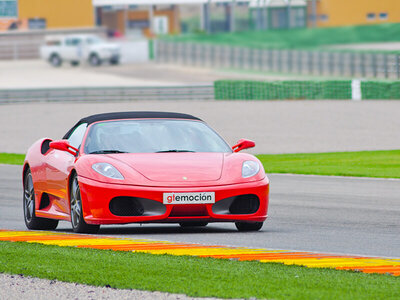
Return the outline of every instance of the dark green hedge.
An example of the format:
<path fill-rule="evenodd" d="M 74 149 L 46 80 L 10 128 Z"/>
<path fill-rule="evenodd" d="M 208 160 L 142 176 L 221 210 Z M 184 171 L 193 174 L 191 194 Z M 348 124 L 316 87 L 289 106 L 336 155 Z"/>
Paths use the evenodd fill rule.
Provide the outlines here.
<path fill-rule="evenodd" d="M 362 98 L 365 99 L 400 99 L 400 81 L 391 81 L 387 82 L 377 81 L 361 81 Z"/>
<path fill-rule="evenodd" d="M 253 81 L 231 80 L 220 80 L 214 82 L 216 100 L 272 100 L 277 99 L 281 100 L 290 99 L 305 99 L 309 100 L 328 99 L 352 99 L 351 80 L 333 80 L 319 81 L 315 80 L 305 81 Z M 361 85 L 362 99 L 400 99 L 400 81 L 362 81 Z"/>
<path fill-rule="evenodd" d="M 271 82 L 251 81 L 229 80 L 214 81 L 215 93 L 215 99 L 220 100 L 255 100 L 284 99 L 351 99 L 351 80 L 335 81 L 275 81 Z"/>

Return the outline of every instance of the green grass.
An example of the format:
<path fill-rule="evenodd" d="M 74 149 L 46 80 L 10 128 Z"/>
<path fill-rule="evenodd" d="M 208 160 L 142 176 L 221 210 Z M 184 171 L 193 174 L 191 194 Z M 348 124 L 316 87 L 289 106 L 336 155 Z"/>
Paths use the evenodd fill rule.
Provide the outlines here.
<path fill-rule="evenodd" d="M 281 30 L 251 31 L 232 33 L 204 34 L 185 35 L 170 37 L 166 37 L 166 39 L 183 42 L 191 42 L 240 46 L 257 48 L 307 49 L 336 44 L 362 43 L 381 42 L 389 42 L 400 41 L 400 23 L 387 24 L 356 26 L 322 28 L 314 28 Z"/>
<path fill-rule="evenodd" d="M 287 173 L 302 174 L 325 175 L 348 176 L 373 177 L 390 178 L 400 178 L 400 150 L 392 150 L 388 151 L 372 151 L 350 152 L 317 153 L 297 154 L 258 155 L 257 156 L 263 164 L 267 173 Z"/>
<path fill-rule="evenodd" d="M 7 164 L 18 165 L 22 165 L 24 161 L 25 155 L 23 154 L 4 153 L 3 153 L 0 153 L 0 164 Z"/>
<path fill-rule="evenodd" d="M 302 174 L 325 175 L 348 176 L 388 178 L 400 178 L 400 150 L 387 150 L 383 151 L 371 151 L 349 152 L 315 153 L 293 154 L 261 154 L 257 156 L 262 162 L 267 173 L 285 173 Z M 18 154 L 0 153 L 0 163 L 22 165 L 24 160 L 24 154 Z"/>
<path fill-rule="evenodd" d="M 40 245 L 36 244 L 5 242 L 0 242 L 0 272 L 12 274 L 22 274 L 42 278 L 100 286 L 107 286 L 124 289 L 134 289 L 175 293 L 182 293 L 192 296 L 203 297 L 248 298 L 252 297 L 276 299 L 400 299 L 400 278 L 388 275 L 366 274 L 328 269 L 310 269 L 303 267 L 269 263 L 232 261 L 207 258 L 170 256 L 171 255 L 154 255 L 141 253 L 123 252 Z"/>

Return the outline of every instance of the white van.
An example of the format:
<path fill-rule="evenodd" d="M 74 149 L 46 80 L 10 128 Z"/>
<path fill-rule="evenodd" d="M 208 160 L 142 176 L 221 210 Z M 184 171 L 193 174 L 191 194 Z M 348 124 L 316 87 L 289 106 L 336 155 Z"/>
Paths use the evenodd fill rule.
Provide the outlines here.
<path fill-rule="evenodd" d="M 64 35 L 46 36 L 45 41 L 45 45 L 41 46 L 40 51 L 41 57 L 46 60 L 52 65 L 56 67 L 61 66 L 64 61 L 69 62 L 72 66 L 76 66 L 83 62 L 87 62 L 93 66 L 98 66 L 104 62 L 108 62 L 112 64 L 119 64 L 120 60 L 120 46 L 116 44 L 108 42 L 95 35 L 83 34 L 77 35 Z"/>

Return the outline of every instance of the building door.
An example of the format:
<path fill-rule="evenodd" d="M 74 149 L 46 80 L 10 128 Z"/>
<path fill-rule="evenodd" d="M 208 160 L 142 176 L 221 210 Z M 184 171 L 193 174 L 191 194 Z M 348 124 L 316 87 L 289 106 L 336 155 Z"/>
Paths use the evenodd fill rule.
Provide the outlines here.
<path fill-rule="evenodd" d="M 274 29 L 281 29 L 288 28 L 288 11 L 286 7 L 281 7 L 277 8 L 270 8 L 270 16 L 269 21 L 270 19 L 270 24 L 269 28 Z"/>

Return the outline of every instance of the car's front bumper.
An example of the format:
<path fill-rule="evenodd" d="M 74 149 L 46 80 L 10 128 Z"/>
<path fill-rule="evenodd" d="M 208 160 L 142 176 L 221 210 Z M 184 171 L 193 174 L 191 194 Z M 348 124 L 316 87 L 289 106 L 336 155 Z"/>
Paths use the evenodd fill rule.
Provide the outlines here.
<path fill-rule="evenodd" d="M 232 222 L 237 221 L 260 222 L 264 221 L 267 217 L 269 197 L 269 181 L 267 177 L 259 181 L 237 184 L 217 186 L 197 187 L 181 187 L 177 188 L 165 187 L 154 187 L 114 184 L 103 183 L 79 176 L 79 182 L 81 191 L 84 219 L 89 224 L 113 224 L 136 223 L 146 223 L 153 222 L 157 223 L 168 222 L 202 221 L 209 222 Z M 217 213 L 213 212 L 213 204 L 163 204 L 163 193 L 172 193 L 170 192 L 179 193 L 202 192 L 215 192 L 215 203 L 228 198 L 243 195 L 256 195 L 259 200 L 259 206 L 256 212 L 248 214 Z M 148 199 L 159 202 L 157 205 L 165 205 L 165 209 L 162 213 L 158 214 L 138 216 L 122 216 L 114 215 L 110 210 L 110 201 L 116 197 L 134 197 Z"/>

